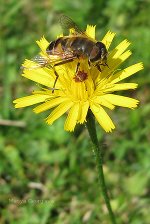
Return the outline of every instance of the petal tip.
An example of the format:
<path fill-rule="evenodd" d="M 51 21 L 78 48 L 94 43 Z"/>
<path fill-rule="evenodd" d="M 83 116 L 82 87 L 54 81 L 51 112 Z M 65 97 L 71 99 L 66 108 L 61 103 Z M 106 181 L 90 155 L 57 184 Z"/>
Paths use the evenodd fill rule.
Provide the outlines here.
<path fill-rule="evenodd" d="M 114 124 L 111 124 L 113 125 L 106 130 L 104 130 L 108 133 L 112 133 L 115 128 Z"/>

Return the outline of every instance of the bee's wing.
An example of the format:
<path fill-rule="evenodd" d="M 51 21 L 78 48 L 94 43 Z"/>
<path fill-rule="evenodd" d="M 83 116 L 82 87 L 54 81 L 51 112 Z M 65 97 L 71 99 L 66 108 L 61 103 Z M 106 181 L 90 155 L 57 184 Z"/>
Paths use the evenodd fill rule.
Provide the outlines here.
<path fill-rule="evenodd" d="M 34 61 L 36 63 L 37 63 L 42 66 L 43 65 L 45 64 L 47 60 L 46 57 L 38 55 L 36 56 L 31 60 Z"/>
<path fill-rule="evenodd" d="M 53 66 L 54 66 L 58 63 L 64 64 L 68 62 L 73 59 L 78 58 L 75 56 L 70 52 L 63 54 L 59 52 L 55 52 L 55 55 L 51 55 L 49 58 L 42 56 L 38 55 L 33 58 L 31 62 L 31 60 L 26 60 L 24 64 L 21 67 L 21 69 L 24 69 L 31 70 L 40 68 L 45 67 L 53 68 Z"/>
<path fill-rule="evenodd" d="M 73 29 L 75 30 L 75 34 L 87 36 L 86 37 L 88 36 L 85 34 L 86 33 L 82 31 L 72 19 L 65 15 L 61 15 L 60 18 L 60 23 L 62 28 L 64 32 L 67 30 Z"/>
<path fill-rule="evenodd" d="M 38 55 L 36 56 L 30 60 L 27 60 L 27 58 L 21 67 L 21 69 L 31 70 L 43 67 L 46 65 L 47 61 L 47 59 L 45 57 Z"/>

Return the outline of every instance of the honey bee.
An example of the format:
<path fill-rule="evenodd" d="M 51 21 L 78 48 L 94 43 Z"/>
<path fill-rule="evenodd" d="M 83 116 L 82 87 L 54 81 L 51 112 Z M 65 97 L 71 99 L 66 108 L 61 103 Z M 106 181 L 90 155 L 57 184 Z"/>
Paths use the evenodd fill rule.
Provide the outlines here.
<path fill-rule="evenodd" d="M 63 14 L 60 18 L 60 23 L 63 30 L 72 30 L 71 34 L 67 36 L 60 37 L 50 43 L 46 50 L 47 54 L 51 57 L 52 56 L 57 56 L 57 59 L 52 63 L 48 60 L 43 59 L 45 58 L 39 58 L 35 60 L 42 66 L 52 67 L 54 71 L 56 78 L 54 82 L 53 89 L 54 91 L 57 80 L 59 76 L 55 69 L 56 66 L 62 65 L 71 62 L 76 59 L 83 59 L 87 59 L 88 61 L 89 66 L 95 66 L 101 73 L 101 65 L 105 66 L 109 66 L 107 64 L 107 55 L 108 53 L 106 47 L 102 42 L 96 41 L 90 37 L 84 32 L 78 28 L 78 27 L 74 21 L 68 17 L 64 15 Z M 79 71 L 80 65 L 80 60 L 78 60 L 77 66 L 76 69 L 75 73 L 77 76 Z M 84 72 L 83 72 L 82 76 L 85 77 Z"/>

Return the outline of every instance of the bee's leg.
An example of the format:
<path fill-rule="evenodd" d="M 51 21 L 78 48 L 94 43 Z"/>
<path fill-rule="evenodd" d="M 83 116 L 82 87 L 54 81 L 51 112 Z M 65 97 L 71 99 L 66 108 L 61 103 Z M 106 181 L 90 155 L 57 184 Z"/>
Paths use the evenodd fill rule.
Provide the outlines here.
<path fill-rule="evenodd" d="M 54 93 L 55 87 L 56 84 L 59 77 L 58 73 L 56 72 L 55 67 L 61 65 L 65 64 L 69 62 L 72 62 L 74 58 L 68 58 L 68 60 L 60 62 L 56 64 L 52 67 L 54 71 L 54 73 L 56 77 L 55 81 L 54 82 L 52 93 Z"/>
<path fill-rule="evenodd" d="M 59 76 L 55 69 L 55 65 L 53 68 L 55 76 L 56 76 L 53 87 L 52 92 L 53 94 L 54 92 L 55 86 L 57 82 Z"/>
<path fill-rule="evenodd" d="M 96 64 L 96 68 L 101 72 L 102 71 L 99 64 Z"/>
<path fill-rule="evenodd" d="M 89 70 L 91 67 L 91 63 L 89 59 L 88 62 Z"/>
<path fill-rule="evenodd" d="M 101 64 L 99 65 L 108 66 L 106 67 L 110 68 L 107 63 L 102 64 L 104 63 Z"/>
<path fill-rule="evenodd" d="M 76 72 L 75 73 L 77 74 L 79 69 L 80 63 L 79 62 L 77 63 Z"/>
<path fill-rule="evenodd" d="M 110 68 L 106 62 L 105 65 L 106 66 L 110 69 Z"/>

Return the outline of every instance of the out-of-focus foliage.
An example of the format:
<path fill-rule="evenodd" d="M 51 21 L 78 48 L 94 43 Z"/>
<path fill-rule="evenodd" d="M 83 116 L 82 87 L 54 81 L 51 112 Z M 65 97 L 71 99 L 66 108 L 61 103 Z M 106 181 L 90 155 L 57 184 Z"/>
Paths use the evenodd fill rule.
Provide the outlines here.
<path fill-rule="evenodd" d="M 33 58 L 39 51 L 34 41 L 45 35 L 50 41 L 62 32 L 58 22 L 59 15 L 63 13 L 71 17 L 84 29 L 87 24 L 97 24 L 97 39 L 101 39 L 106 31 L 111 30 L 116 32 L 117 36 L 114 45 L 125 38 L 132 42 L 131 48 L 134 54 L 127 62 L 126 66 L 143 60 L 145 70 L 132 77 L 131 80 L 139 83 L 139 90 L 126 93 L 126 95 L 133 96 L 141 101 L 139 108 L 133 111 L 125 109 L 113 110 L 112 115 L 117 127 L 113 134 L 104 134 L 100 127 L 97 127 L 100 143 L 103 148 L 104 160 L 104 168 L 108 186 L 111 191 L 111 203 L 116 214 L 118 223 L 143 224 L 149 224 L 150 216 L 150 180 L 150 91 L 149 87 L 150 81 L 150 47 L 149 43 L 150 37 L 150 4 L 149 0 L 125 0 L 107 1 L 77 0 L 73 1 L 51 0 L 36 1 L 22 0 L 9 0 L 1 3 L 0 12 L 0 70 L 0 92 L 1 96 L 0 111 L 0 202 L 0 223 L 31 224 L 47 224 L 51 223 L 62 224 L 79 224 L 83 223 L 94 224 L 109 224 L 109 218 L 98 187 L 94 158 L 87 133 L 84 127 L 78 127 L 74 134 L 66 133 L 63 129 L 64 117 L 51 126 L 47 126 L 43 121 L 46 114 L 41 116 L 33 114 L 31 108 L 17 110 L 13 108 L 12 100 L 21 96 L 29 94 L 35 86 L 32 82 L 21 77 L 20 65 L 25 58 Z"/>

